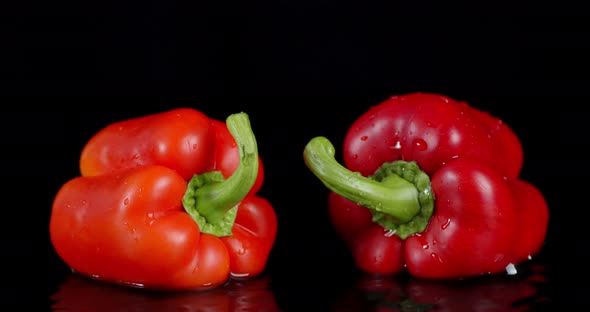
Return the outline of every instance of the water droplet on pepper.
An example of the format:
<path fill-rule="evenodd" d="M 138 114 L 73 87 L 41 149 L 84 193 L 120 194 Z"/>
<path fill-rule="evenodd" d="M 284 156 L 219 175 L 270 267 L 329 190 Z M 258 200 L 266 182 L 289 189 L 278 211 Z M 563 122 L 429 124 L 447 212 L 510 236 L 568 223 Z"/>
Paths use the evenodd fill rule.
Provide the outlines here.
<path fill-rule="evenodd" d="M 415 149 L 420 150 L 418 151 L 423 151 L 427 149 L 427 144 L 425 140 L 420 138 L 415 138 L 412 143 Z"/>
<path fill-rule="evenodd" d="M 448 218 L 445 223 L 441 224 L 441 230 L 445 230 L 450 224 L 451 223 L 451 219 L 449 218 Z"/>
<path fill-rule="evenodd" d="M 432 258 L 442 264 L 443 262 L 442 258 L 436 253 L 432 252 L 430 255 Z"/>

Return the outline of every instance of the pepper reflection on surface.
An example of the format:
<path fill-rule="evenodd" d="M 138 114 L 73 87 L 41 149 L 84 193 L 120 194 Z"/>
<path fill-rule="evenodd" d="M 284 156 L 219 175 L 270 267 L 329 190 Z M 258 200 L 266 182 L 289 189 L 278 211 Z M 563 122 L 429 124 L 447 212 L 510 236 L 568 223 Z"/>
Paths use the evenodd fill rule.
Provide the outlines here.
<path fill-rule="evenodd" d="M 273 294 L 270 290 L 270 279 L 267 275 L 243 281 L 232 280 L 220 287 L 211 290 L 176 292 L 159 292 L 142 289 L 129 288 L 100 282 L 74 273 L 67 276 L 55 294 L 51 296 L 53 311 L 99 312 L 108 311 L 197 311 L 201 312 L 248 311 L 275 312 L 280 311 Z"/>
<path fill-rule="evenodd" d="M 333 311 L 375 311 L 382 312 L 405 311 L 484 311 L 489 312 L 512 311 L 536 311 L 549 299 L 543 295 L 542 287 L 547 281 L 543 274 L 543 266 L 533 266 L 531 271 L 524 276 L 513 277 L 507 276 L 492 276 L 459 281 L 446 281 L 421 279 L 404 276 L 384 276 L 364 274 L 359 277 L 355 288 L 342 295 L 333 307 Z"/>

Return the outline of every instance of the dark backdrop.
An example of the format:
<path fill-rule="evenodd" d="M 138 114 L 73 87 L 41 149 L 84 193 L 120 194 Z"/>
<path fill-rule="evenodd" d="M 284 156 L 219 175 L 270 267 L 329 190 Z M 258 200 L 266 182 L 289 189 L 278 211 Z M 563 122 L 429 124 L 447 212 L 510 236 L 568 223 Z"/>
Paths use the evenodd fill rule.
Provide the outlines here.
<path fill-rule="evenodd" d="M 505 120 L 521 138 L 526 153 L 522 177 L 538 186 L 545 195 L 551 211 L 550 227 L 543 255 L 548 261 L 553 304 L 581 301 L 586 291 L 587 259 L 584 253 L 587 203 L 587 126 L 586 105 L 589 99 L 588 12 L 574 2 L 496 1 L 485 4 L 459 4 L 436 1 L 156 1 L 75 1 L 35 3 L 9 3 L 1 13 L 8 25 L 2 27 L 1 90 L 5 193 L 10 200 L 4 220 L 5 257 L 20 277 L 6 287 L 21 296 L 8 297 L 24 305 L 35 301 L 19 299 L 25 294 L 40 288 L 41 304 L 56 288 L 67 269 L 53 251 L 46 231 L 53 197 L 61 184 L 78 174 L 78 156 L 85 141 L 107 123 L 182 106 L 195 107 L 213 118 L 223 119 L 232 112 L 243 111 L 249 113 L 266 169 L 266 181 L 260 193 L 274 204 L 279 217 L 279 237 L 268 266 L 283 291 L 275 295 L 289 303 L 301 293 L 322 305 L 327 285 L 350 272 L 350 259 L 331 230 L 324 205 L 326 191 L 303 164 L 302 147 L 315 135 L 326 135 L 339 147 L 345 131 L 357 116 L 391 95 L 419 91 L 440 93 L 468 102 Z M 288 283 L 293 278 L 294 282 L 306 283 L 308 291 Z M 580 280 L 582 287 L 572 287 L 571 281 Z"/>

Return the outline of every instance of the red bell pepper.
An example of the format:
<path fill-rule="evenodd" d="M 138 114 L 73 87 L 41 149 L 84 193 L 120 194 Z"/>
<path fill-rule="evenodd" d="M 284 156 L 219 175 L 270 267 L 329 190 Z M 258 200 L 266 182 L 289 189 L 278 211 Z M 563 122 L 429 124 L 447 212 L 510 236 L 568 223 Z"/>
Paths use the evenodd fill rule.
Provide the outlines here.
<path fill-rule="evenodd" d="M 60 188 L 54 200 L 50 222 L 50 236 L 56 252 L 73 271 L 101 280 L 135 287 L 173 290 L 211 288 L 223 284 L 230 278 L 249 278 L 262 273 L 275 240 L 277 229 L 277 221 L 274 209 L 269 202 L 252 191 L 261 180 L 260 159 L 248 117 L 244 112 L 227 117 L 227 127 L 193 109 L 178 109 L 171 111 L 123 121 L 107 126 L 90 139 L 81 155 L 81 176 L 71 179 Z"/>
<path fill-rule="evenodd" d="M 350 247 L 356 265 L 365 272 L 379 274 L 396 274 L 406 270 L 416 277 L 446 279 L 503 272 L 514 273 L 516 266 L 539 252 L 544 242 L 549 218 L 548 208 L 541 192 L 531 184 L 518 178 L 523 162 L 523 151 L 519 140 L 513 131 L 502 121 L 465 103 L 438 94 L 413 93 L 392 97 L 373 107 L 354 121 L 346 134 L 343 144 L 343 166 L 336 161 L 334 147 L 328 139 L 320 136 L 312 139 L 304 148 L 304 159 L 308 167 L 330 191 L 328 206 L 334 228 Z"/>

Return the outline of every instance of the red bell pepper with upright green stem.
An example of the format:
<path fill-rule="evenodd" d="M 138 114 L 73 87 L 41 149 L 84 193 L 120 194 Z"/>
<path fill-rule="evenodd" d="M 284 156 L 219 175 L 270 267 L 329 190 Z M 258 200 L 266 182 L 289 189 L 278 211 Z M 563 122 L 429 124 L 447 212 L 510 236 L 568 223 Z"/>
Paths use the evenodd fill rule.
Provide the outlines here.
<path fill-rule="evenodd" d="M 345 167 L 336 161 L 334 147 L 328 139 L 320 136 L 312 139 L 304 148 L 304 160 L 309 168 L 331 192 L 328 201 L 329 212 L 335 229 L 349 245 L 355 262 L 363 271 L 379 274 L 395 274 L 406 270 L 415 276 L 426 278 L 458 278 L 507 271 L 512 274 L 516 266 L 539 252 L 545 239 L 549 214 L 544 197 L 535 186 L 518 178 L 523 162 L 523 152 L 519 140 L 512 130 L 500 120 L 469 105 L 438 94 L 413 93 L 389 98 L 362 115 L 348 128 L 343 145 Z"/>
<path fill-rule="evenodd" d="M 94 175 L 83 175 L 66 182 L 58 192 L 54 200 L 50 222 L 50 236 L 56 252 L 73 271 L 104 281 L 138 287 L 172 290 L 211 288 L 225 283 L 229 277 L 246 278 L 255 276 L 263 272 L 276 235 L 277 221 L 274 209 L 266 199 L 250 193 L 258 178 L 260 160 L 248 117 L 244 112 L 227 117 L 227 128 L 234 137 L 239 155 L 239 164 L 227 179 L 219 170 L 195 173 L 188 183 L 179 169 L 148 162 L 138 165 L 123 166 Z M 154 123 L 157 117 L 136 119 L 135 127 L 114 129 L 135 129 L 163 126 Z M 128 151 L 141 151 L 132 147 L 132 143 L 149 146 L 150 142 L 132 140 L 142 137 L 128 136 Z M 211 155 L 200 158 L 215 159 L 215 145 L 200 151 Z M 213 163 L 200 168 L 212 168 Z M 174 141 L 175 133 L 169 139 Z"/>

